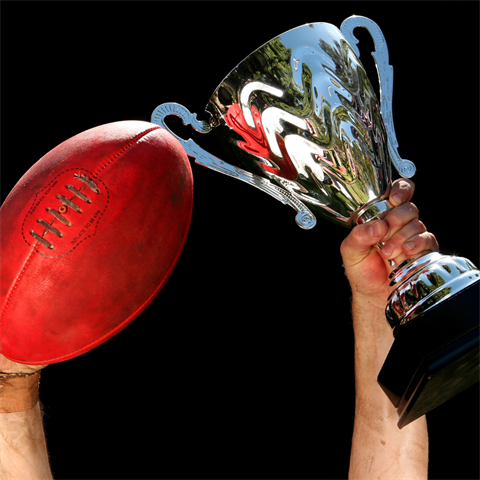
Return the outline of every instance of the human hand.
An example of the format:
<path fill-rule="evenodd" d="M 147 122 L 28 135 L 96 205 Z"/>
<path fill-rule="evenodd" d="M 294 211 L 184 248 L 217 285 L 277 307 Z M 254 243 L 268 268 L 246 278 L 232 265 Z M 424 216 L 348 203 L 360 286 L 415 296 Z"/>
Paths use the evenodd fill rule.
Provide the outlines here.
<path fill-rule="evenodd" d="M 398 415 L 396 408 L 378 382 L 378 376 L 394 341 L 392 330 L 385 316 L 385 309 L 390 291 L 389 278 L 392 268 L 387 260 L 391 259 L 397 265 L 408 258 L 426 251 L 438 251 L 438 245 L 435 238 L 418 219 L 418 210 L 411 201 L 415 185 L 409 180 L 401 179 L 393 183 L 388 201 L 394 206 L 382 220 L 372 221 L 354 227 L 341 246 L 341 250 L 346 274 L 352 288 L 352 300 L 351 307 L 354 338 L 355 398 L 355 416 L 349 472 L 349 478 L 427 478 L 428 468 L 428 439 L 425 418 L 419 419 L 401 430 L 397 427 Z M 379 251 L 377 242 L 384 242 L 384 247 Z"/>
<path fill-rule="evenodd" d="M 425 226 L 418 218 L 419 212 L 416 206 L 410 202 L 414 192 L 414 183 L 410 180 L 404 178 L 394 181 L 389 197 L 389 202 L 394 206 L 382 220 L 371 221 L 364 224 L 355 226 L 350 233 L 342 243 L 341 248 L 345 271 L 351 286 L 353 297 L 368 297 L 370 303 L 376 303 L 384 309 L 390 292 L 389 285 L 389 278 L 392 268 L 387 260 L 392 259 L 397 266 L 406 259 L 425 251 L 438 251 L 438 244 L 434 236 L 426 230 Z M 379 241 L 385 244 L 381 250 L 375 246 Z"/>

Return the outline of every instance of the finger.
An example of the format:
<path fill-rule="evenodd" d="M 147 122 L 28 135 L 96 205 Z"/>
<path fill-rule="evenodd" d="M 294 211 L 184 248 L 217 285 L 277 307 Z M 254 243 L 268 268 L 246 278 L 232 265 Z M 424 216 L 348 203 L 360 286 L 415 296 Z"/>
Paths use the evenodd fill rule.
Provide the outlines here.
<path fill-rule="evenodd" d="M 439 246 L 437 241 L 434 235 L 429 232 L 425 232 L 411 237 L 402 245 L 403 252 L 408 256 L 416 255 L 423 252 L 439 252 Z"/>
<path fill-rule="evenodd" d="M 393 182 L 391 190 L 389 194 L 389 202 L 395 207 L 410 201 L 413 196 L 415 188 L 415 184 L 412 180 L 404 178 L 400 178 Z"/>
<path fill-rule="evenodd" d="M 361 262 L 371 251 L 371 247 L 379 242 L 384 238 L 388 231 L 388 226 L 384 221 L 380 220 L 372 221 L 365 224 L 355 226 L 350 233 L 341 244 L 341 254 L 343 258 L 345 266 L 355 265 Z"/>
<path fill-rule="evenodd" d="M 419 213 L 418 209 L 412 202 L 408 202 L 389 211 L 383 220 L 385 221 L 389 229 L 387 235 L 381 240 L 386 243 L 400 230 L 406 225 L 414 219 L 418 219 Z"/>
<path fill-rule="evenodd" d="M 404 252 L 403 247 L 411 238 L 426 232 L 427 231 L 425 226 L 418 218 L 414 218 L 403 226 L 385 242 L 381 250 L 381 253 L 384 258 L 393 259 Z M 410 245 L 410 243 L 407 247 L 407 252 Z"/>
<path fill-rule="evenodd" d="M 414 258 L 422 254 L 439 251 L 438 243 L 434 235 L 428 232 L 425 232 L 414 236 L 407 240 L 402 246 L 403 252 L 391 259 L 393 260 L 395 265 L 399 265 L 409 258 Z M 385 258 L 385 263 L 389 263 Z"/>

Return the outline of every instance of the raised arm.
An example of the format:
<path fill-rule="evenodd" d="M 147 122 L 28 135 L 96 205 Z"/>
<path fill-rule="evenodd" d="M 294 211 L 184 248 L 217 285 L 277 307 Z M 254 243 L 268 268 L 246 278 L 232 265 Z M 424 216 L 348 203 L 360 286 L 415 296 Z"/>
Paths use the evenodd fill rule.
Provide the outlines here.
<path fill-rule="evenodd" d="M 418 209 L 410 202 L 414 189 L 413 182 L 403 179 L 394 183 L 390 196 L 390 202 L 395 206 L 382 221 L 371 222 L 355 227 L 340 246 L 346 274 L 352 289 L 352 313 L 355 343 L 355 416 L 349 472 L 349 478 L 353 480 L 371 479 L 405 480 L 426 479 L 428 471 L 428 439 L 426 421 L 424 416 L 400 430 L 397 426 L 398 416 L 394 407 L 377 382 L 377 376 L 393 342 L 392 330 L 385 319 L 385 307 L 389 293 L 388 276 L 392 269 L 386 260 L 393 259 L 397 265 L 410 256 L 426 250 L 437 251 L 438 246 L 434 236 L 426 231 L 425 227 L 418 219 Z M 381 240 L 385 245 L 381 252 L 375 246 Z"/>

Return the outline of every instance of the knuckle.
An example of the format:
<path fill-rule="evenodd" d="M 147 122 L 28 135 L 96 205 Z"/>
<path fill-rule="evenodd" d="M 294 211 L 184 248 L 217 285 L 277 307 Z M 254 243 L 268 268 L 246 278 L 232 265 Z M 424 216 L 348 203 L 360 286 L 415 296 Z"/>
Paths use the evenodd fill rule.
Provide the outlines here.
<path fill-rule="evenodd" d="M 405 204 L 406 208 L 406 211 L 410 214 L 412 214 L 418 217 L 419 211 L 417 207 L 414 203 L 410 202 L 409 202 Z"/>
<path fill-rule="evenodd" d="M 422 231 L 423 232 L 427 232 L 427 229 L 424 223 L 417 218 L 415 220 L 419 227 Z"/>
<path fill-rule="evenodd" d="M 400 227 L 406 223 L 407 221 L 416 216 L 412 210 L 411 204 L 406 203 L 392 210 L 386 218 L 390 227 L 395 229 Z"/>
<path fill-rule="evenodd" d="M 422 233 L 427 232 L 427 229 L 423 222 L 418 219 L 419 218 L 416 218 L 412 219 L 410 223 L 411 223 L 415 231 L 415 232 Z"/>
<path fill-rule="evenodd" d="M 410 189 L 414 188 L 414 184 L 412 180 L 405 178 L 401 178 L 403 179 L 399 179 L 398 184 L 400 187 L 401 188 L 406 189 Z"/>
<path fill-rule="evenodd" d="M 419 233 L 415 238 L 417 245 L 417 250 L 420 251 L 424 250 L 437 251 L 439 250 L 439 246 L 435 236 L 429 232 Z"/>
<path fill-rule="evenodd" d="M 432 233 L 428 232 L 426 232 L 425 235 L 426 235 L 428 240 L 427 241 L 430 246 L 431 249 L 435 251 L 437 251 L 439 250 L 439 246 L 438 242 L 436 238 Z"/>
<path fill-rule="evenodd" d="M 401 191 L 405 193 L 409 196 L 413 195 L 413 192 L 415 188 L 414 182 L 412 180 L 405 178 L 400 178 L 402 179 L 398 179 L 393 183 L 392 187 L 394 191 Z"/>

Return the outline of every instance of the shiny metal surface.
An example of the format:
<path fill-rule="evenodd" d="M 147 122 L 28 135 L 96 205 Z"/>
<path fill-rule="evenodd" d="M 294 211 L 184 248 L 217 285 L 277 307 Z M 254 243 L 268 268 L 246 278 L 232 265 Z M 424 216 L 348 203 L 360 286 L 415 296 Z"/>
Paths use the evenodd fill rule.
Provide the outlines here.
<path fill-rule="evenodd" d="M 360 16 L 353 16 L 346 19 L 341 25 L 340 30 L 355 51 L 358 57 L 360 57 L 360 53 L 356 45 L 359 42 L 353 34 L 354 29 L 358 27 L 363 27 L 367 29 L 371 35 L 375 46 L 375 50 L 372 54 L 378 71 L 380 91 L 380 109 L 386 128 L 388 135 L 388 148 L 392 162 L 400 175 L 410 178 L 416 173 L 416 167 L 410 160 L 402 159 L 398 152 L 398 142 L 396 136 L 394 127 L 392 110 L 393 90 L 393 68 L 389 63 L 389 57 L 388 50 L 385 38 L 381 30 L 376 23 L 366 17 Z"/>
<path fill-rule="evenodd" d="M 353 225 L 361 208 L 384 197 L 389 188 L 391 170 L 385 130 L 375 93 L 356 54 L 338 29 L 331 24 L 317 23 L 299 27 L 283 34 L 259 48 L 233 70 L 222 82 L 212 96 L 206 109 L 214 132 L 236 166 L 256 174 L 283 188 L 305 205 L 313 214 L 347 226 Z"/>
<path fill-rule="evenodd" d="M 154 111 L 151 121 L 169 129 L 164 120 L 169 115 L 176 115 L 201 132 L 212 130 L 228 153 L 228 163 L 215 158 L 192 141 L 181 140 L 189 155 L 196 157 L 198 163 L 234 176 L 261 189 L 297 210 L 297 223 L 303 228 L 313 228 L 317 215 L 347 227 L 365 221 L 359 216 L 371 206 L 383 201 L 388 195 L 391 177 L 391 156 L 386 129 L 374 90 L 356 53 L 338 28 L 325 22 L 301 26 L 276 37 L 255 51 L 232 70 L 216 89 L 206 107 L 207 122 L 200 122 L 184 107 L 177 104 L 163 104 Z M 392 74 L 386 77 L 388 93 Z M 345 21 L 346 29 L 353 23 Z M 386 49 L 382 46 L 382 59 Z M 393 135 L 393 123 L 389 123 Z M 384 101 L 387 106 L 392 102 Z"/>
<path fill-rule="evenodd" d="M 285 204 L 290 206 L 296 210 L 297 214 L 295 218 L 298 225 L 304 229 L 310 229 L 314 227 L 316 223 L 316 218 L 306 206 L 293 195 L 286 190 L 265 179 L 260 176 L 230 164 L 210 154 L 200 147 L 191 138 L 187 141 L 176 136 L 183 146 L 188 155 L 196 158 L 196 163 L 245 182 L 261 190 Z M 169 115 L 175 115 L 181 118 L 185 125 L 191 125 L 196 130 L 201 133 L 208 133 L 212 128 L 208 122 L 201 122 L 196 119 L 196 114 L 191 114 L 184 106 L 174 103 L 163 104 L 156 108 L 152 115 L 152 122 L 157 124 L 170 131 L 171 131 L 165 122 L 165 118 Z"/>
<path fill-rule="evenodd" d="M 386 317 L 392 328 L 404 325 L 433 306 L 438 304 L 457 294 L 464 288 L 480 280 L 480 272 L 467 258 L 443 255 L 436 252 L 422 255 L 408 260 L 393 270 L 390 276 L 392 280 L 390 286 L 394 288 L 388 300 L 386 310 Z"/>
<path fill-rule="evenodd" d="M 391 161 L 401 176 L 410 177 L 416 172 L 412 162 L 400 158 L 393 123 L 392 109 L 393 69 L 388 63 L 388 51 L 384 36 L 377 24 L 367 18 L 354 16 L 343 21 L 341 30 L 331 24 L 317 23 L 304 25 L 279 35 L 256 50 L 233 69 L 215 90 L 206 107 L 205 114 L 209 121 L 200 121 L 183 106 L 175 103 L 162 104 L 152 113 L 152 121 L 171 131 L 164 119 L 174 114 L 201 133 L 213 132 L 226 151 L 228 162 L 211 155 L 191 140 L 186 141 L 174 134 L 197 163 L 255 186 L 297 211 L 296 221 L 304 230 L 315 227 L 317 215 L 348 228 L 384 216 L 391 207 L 387 200 L 391 185 Z M 386 309 L 386 316 L 392 328 L 399 327 L 423 312 L 479 280 L 479 270 L 466 259 L 432 253 L 407 260 L 392 271 L 392 290 Z M 357 27 L 365 27 L 373 37 L 375 48 L 374 56 L 379 76 L 381 103 L 378 99 L 360 61 L 353 30 Z"/>

